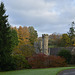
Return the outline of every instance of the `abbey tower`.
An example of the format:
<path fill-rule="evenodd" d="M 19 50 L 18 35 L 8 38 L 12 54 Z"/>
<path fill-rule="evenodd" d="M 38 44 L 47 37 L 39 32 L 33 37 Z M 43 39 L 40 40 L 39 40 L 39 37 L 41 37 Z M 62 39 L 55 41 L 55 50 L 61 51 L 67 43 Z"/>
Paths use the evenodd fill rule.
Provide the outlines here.
<path fill-rule="evenodd" d="M 35 51 L 38 55 L 38 53 L 42 53 L 48 55 L 49 55 L 48 48 L 48 34 L 42 34 L 42 40 L 38 41 L 39 42 L 34 42 Z"/>
<path fill-rule="evenodd" d="M 47 54 L 45 55 L 49 55 L 48 48 L 48 34 L 42 34 L 42 53 Z"/>

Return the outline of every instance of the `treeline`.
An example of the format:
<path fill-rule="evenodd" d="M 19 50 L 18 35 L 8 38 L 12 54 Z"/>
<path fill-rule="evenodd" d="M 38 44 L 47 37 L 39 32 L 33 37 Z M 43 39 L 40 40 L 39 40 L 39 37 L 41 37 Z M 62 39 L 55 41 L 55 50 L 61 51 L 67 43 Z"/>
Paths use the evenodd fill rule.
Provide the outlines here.
<path fill-rule="evenodd" d="M 60 34 L 54 33 L 51 35 L 49 35 L 49 47 L 74 47 L 75 45 L 75 34 L 74 27 L 73 26 L 71 28 L 70 26 L 69 32 L 68 32 L 64 34 Z M 74 25 L 74 22 L 72 22 L 72 26 L 73 25 Z"/>
<path fill-rule="evenodd" d="M 37 32 L 32 26 L 30 27 L 23 27 L 19 26 L 19 28 L 13 27 L 11 27 L 8 21 L 8 15 L 5 14 L 6 10 L 5 10 L 3 2 L 1 2 L 0 7 L 0 71 L 14 70 L 17 69 L 29 68 L 30 66 L 28 65 L 28 61 L 26 59 L 31 56 L 35 53 L 33 45 L 35 40 L 36 42 L 37 40 L 37 36 L 38 36 Z"/>
<path fill-rule="evenodd" d="M 5 14 L 6 11 L 4 7 L 4 5 L 1 1 L 0 8 L 0 71 L 5 71 L 12 70 L 23 69 L 27 68 L 25 69 L 32 68 L 45 68 L 50 67 L 65 66 L 66 64 L 66 63 L 65 59 L 64 59 L 60 57 L 51 56 L 47 56 L 43 54 L 37 54 L 36 56 L 35 52 L 34 45 L 34 41 L 38 41 L 37 40 L 38 35 L 36 30 L 31 26 L 32 27 L 28 27 L 24 26 L 24 27 L 19 26 L 19 28 L 13 27 L 11 27 L 8 21 L 8 15 Z M 73 27 L 71 27 L 69 33 L 67 34 L 60 35 L 54 34 L 50 35 L 49 38 L 49 45 L 52 46 L 62 46 L 66 47 L 69 46 L 73 46 L 75 45 L 75 41 L 74 36 L 75 38 L 74 31 Z M 33 55 L 34 53 L 35 55 Z M 57 61 L 58 60 L 60 61 Z M 58 64 L 59 63 L 61 64 Z"/>
<path fill-rule="evenodd" d="M 13 54 L 22 54 L 26 57 L 28 57 L 32 55 L 35 51 L 34 50 L 34 41 L 37 41 L 37 36 L 38 36 L 37 32 L 32 26 L 30 27 L 24 27 L 26 26 L 23 27 L 19 26 L 19 28 L 13 27 L 11 27 L 12 35 L 13 46 L 14 44 L 15 46 L 13 49 Z"/>

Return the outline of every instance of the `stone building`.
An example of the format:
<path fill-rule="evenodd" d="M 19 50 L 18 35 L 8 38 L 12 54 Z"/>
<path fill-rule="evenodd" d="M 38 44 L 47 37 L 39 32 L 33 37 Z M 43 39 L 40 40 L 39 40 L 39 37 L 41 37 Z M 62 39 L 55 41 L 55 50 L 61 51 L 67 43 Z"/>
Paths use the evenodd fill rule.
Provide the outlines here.
<path fill-rule="evenodd" d="M 42 52 L 47 55 L 49 54 L 48 49 L 48 34 L 42 34 Z"/>
<path fill-rule="evenodd" d="M 48 34 L 42 34 L 42 40 L 34 43 L 34 46 L 36 50 L 36 53 L 43 53 L 47 55 L 49 54 L 48 49 Z"/>
<path fill-rule="evenodd" d="M 34 51 L 38 54 L 39 53 L 43 53 L 47 55 L 56 55 L 54 56 L 58 55 L 59 51 L 61 51 L 63 49 L 69 50 L 72 54 L 73 56 L 75 53 L 75 47 L 64 47 L 52 48 L 48 48 L 48 34 L 42 34 L 42 40 L 34 43 L 34 46 L 36 51 Z"/>

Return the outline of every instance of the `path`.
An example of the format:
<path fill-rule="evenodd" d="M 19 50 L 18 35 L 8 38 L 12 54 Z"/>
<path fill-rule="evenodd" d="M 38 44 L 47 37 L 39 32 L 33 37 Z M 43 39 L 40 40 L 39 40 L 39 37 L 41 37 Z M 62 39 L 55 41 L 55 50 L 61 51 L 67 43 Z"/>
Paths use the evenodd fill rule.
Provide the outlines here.
<path fill-rule="evenodd" d="M 70 70 L 65 70 L 59 73 L 58 75 L 75 75 L 75 69 L 68 69 Z"/>

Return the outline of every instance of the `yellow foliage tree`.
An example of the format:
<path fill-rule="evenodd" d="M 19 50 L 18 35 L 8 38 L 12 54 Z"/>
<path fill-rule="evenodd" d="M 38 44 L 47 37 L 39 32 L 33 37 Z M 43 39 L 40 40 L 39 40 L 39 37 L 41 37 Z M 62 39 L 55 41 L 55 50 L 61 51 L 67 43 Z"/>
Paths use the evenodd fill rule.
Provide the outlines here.
<path fill-rule="evenodd" d="M 30 40 L 30 34 L 28 28 L 24 26 L 25 27 L 19 26 L 18 30 L 17 30 L 19 41 L 19 42 L 18 46 L 15 47 L 13 53 L 14 54 L 20 54 L 26 57 L 32 56 L 33 55 L 35 51 L 33 46 L 31 44 L 29 38 Z M 15 27 L 15 29 L 16 29 L 16 28 Z"/>
<path fill-rule="evenodd" d="M 23 27 L 23 40 L 25 45 L 29 44 L 30 46 L 30 40 L 29 42 L 30 34 L 27 27 Z"/>
<path fill-rule="evenodd" d="M 18 30 L 19 41 L 20 43 L 18 44 L 30 45 L 30 43 L 29 39 L 30 35 L 27 27 L 22 27 L 20 26 Z"/>

